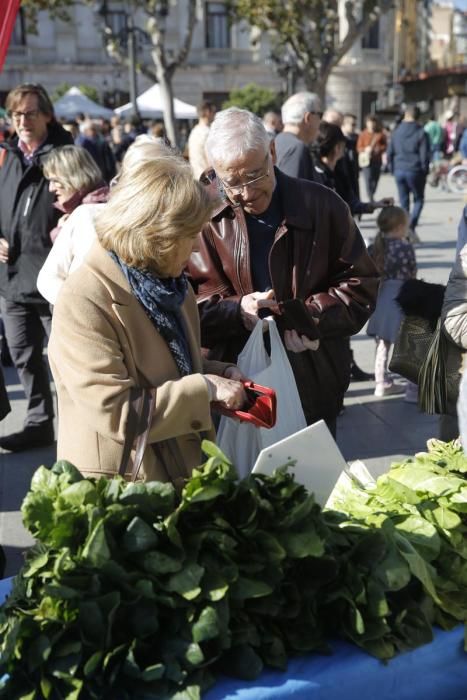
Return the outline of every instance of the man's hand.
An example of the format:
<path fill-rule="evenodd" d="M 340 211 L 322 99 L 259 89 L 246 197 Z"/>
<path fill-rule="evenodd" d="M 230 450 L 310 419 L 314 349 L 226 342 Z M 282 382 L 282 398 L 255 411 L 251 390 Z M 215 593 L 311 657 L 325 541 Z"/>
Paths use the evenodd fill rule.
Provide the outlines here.
<path fill-rule="evenodd" d="M 220 403 L 227 408 L 237 410 L 242 408 L 247 402 L 247 398 L 245 390 L 241 382 L 211 374 L 204 375 L 204 377 L 208 384 L 212 401 Z"/>
<path fill-rule="evenodd" d="M 223 375 L 226 378 L 237 381 L 241 382 L 252 381 L 244 375 L 240 369 L 236 366 L 228 366 Z"/>
<path fill-rule="evenodd" d="M 254 292 L 241 298 L 240 307 L 243 324 L 247 330 L 253 330 L 259 319 L 258 312 L 260 309 L 267 308 L 271 309 L 271 313 L 279 313 L 278 305 L 275 299 L 273 289 L 266 292 Z"/>
<path fill-rule="evenodd" d="M 309 350 L 316 351 L 319 347 L 319 340 L 311 340 L 304 335 L 300 336 L 295 330 L 286 330 L 284 333 L 284 340 L 285 346 L 290 352 L 300 353 Z"/>
<path fill-rule="evenodd" d="M 8 263 L 9 246 L 8 242 L 5 238 L 1 237 L 0 238 L 0 262 L 3 263 Z"/>

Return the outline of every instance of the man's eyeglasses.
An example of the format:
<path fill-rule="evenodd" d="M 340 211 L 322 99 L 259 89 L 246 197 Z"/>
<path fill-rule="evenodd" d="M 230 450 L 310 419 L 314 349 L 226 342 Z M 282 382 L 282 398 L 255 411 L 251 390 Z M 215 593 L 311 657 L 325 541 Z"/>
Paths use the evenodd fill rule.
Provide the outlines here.
<path fill-rule="evenodd" d="M 268 177 L 270 173 L 269 166 L 266 171 L 260 175 L 250 180 L 240 184 L 236 185 L 228 184 L 218 176 L 219 180 L 222 184 L 227 193 L 234 196 L 241 195 L 244 189 L 251 186 L 255 185 L 262 180 Z M 269 159 L 269 151 L 265 159 L 265 166 Z"/>
<path fill-rule="evenodd" d="M 310 114 L 316 115 L 320 118 L 318 119 L 322 119 L 322 117 L 324 113 L 323 111 L 311 111 Z"/>
<path fill-rule="evenodd" d="M 16 111 L 12 112 L 11 117 L 16 121 L 20 121 L 22 116 L 23 117 L 28 120 L 35 120 L 38 116 L 40 112 L 40 110 L 31 110 L 26 112 Z"/>

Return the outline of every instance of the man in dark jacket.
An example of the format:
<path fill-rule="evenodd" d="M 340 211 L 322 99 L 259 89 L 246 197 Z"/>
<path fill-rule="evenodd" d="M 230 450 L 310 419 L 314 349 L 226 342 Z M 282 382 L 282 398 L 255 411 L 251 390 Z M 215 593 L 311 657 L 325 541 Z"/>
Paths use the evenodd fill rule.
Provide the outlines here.
<path fill-rule="evenodd" d="M 309 92 L 299 92 L 289 97 L 283 105 L 281 110 L 284 129 L 275 137 L 275 144 L 277 167 L 283 172 L 290 176 L 315 181 L 319 181 L 314 169 L 313 160 L 310 151 L 310 146 L 317 136 L 322 113 L 320 98 L 316 94 Z"/>
<path fill-rule="evenodd" d="M 359 331 L 373 310 L 378 286 L 378 274 L 346 204 L 332 191 L 316 183 L 290 177 L 275 168 L 275 149 L 261 121 L 251 113 L 235 107 L 218 113 L 211 127 L 206 146 L 209 159 L 214 169 L 209 176 L 211 189 L 224 193 L 224 199 L 201 234 L 196 251 L 191 256 L 189 270 L 197 295 L 201 320 L 202 344 L 212 358 L 235 361 L 264 309 L 275 312 L 279 301 L 298 299 L 305 301 L 309 321 L 314 322 L 319 330 L 320 340 L 313 340 L 291 328 L 282 332 L 308 424 L 324 418 L 333 432 L 344 393 L 349 383 L 350 367 L 346 337 Z"/>
<path fill-rule="evenodd" d="M 23 430 L 0 439 L 0 447 L 14 452 L 52 444 L 54 440 L 53 420 L 54 412 L 47 365 L 42 355 L 44 334 L 50 331 L 51 315 L 49 306 L 38 292 L 36 284 L 37 276 L 51 248 L 50 230 L 55 227 L 61 214 L 53 205 L 54 197 L 42 172 L 42 160 L 53 148 L 72 143 L 72 136 L 54 120 L 53 106 L 44 88 L 40 85 L 24 84 L 10 91 L 5 105 L 16 129 L 17 138 L 9 145 L 2 144 L 0 175 L 0 286 L 1 308 L 9 348 L 27 399 L 27 414 Z"/>
<path fill-rule="evenodd" d="M 412 243 L 420 243 L 416 230 L 424 202 L 424 193 L 427 175 L 429 170 L 430 156 L 430 147 L 428 137 L 423 128 L 418 122 L 420 111 L 415 105 L 409 105 L 405 111 L 403 119 L 392 133 L 387 155 L 389 169 L 395 177 L 398 190 L 400 204 L 410 216 L 410 239 Z M 413 198 L 413 208 L 410 214 L 410 197 L 411 193 Z"/>
<path fill-rule="evenodd" d="M 75 141 L 76 144 L 86 149 L 90 154 L 100 169 L 105 182 L 109 184 L 116 174 L 116 163 L 114 155 L 109 145 L 101 134 L 99 134 L 97 127 L 91 120 L 85 120 L 80 128 L 81 132 Z"/>

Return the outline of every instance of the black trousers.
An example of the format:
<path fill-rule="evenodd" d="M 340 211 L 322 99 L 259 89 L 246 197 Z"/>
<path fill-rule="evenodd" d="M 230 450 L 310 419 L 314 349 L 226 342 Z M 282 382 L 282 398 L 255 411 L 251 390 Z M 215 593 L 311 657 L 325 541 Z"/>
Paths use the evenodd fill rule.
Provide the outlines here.
<path fill-rule="evenodd" d="M 0 306 L 5 329 L 5 334 L 13 361 L 26 396 L 27 404 L 27 413 L 25 421 L 25 426 L 41 424 L 52 421 L 54 416 L 53 399 L 51 390 L 47 363 L 43 356 L 43 349 L 45 336 L 49 337 L 51 328 L 51 311 L 48 303 L 38 304 L 13 302 L 2 299 Z"/>
<path fill-rule="evenodd" d="M 381 163 L 371 163 L 370 166 L 366 167 L 362 169 L 366 187 L 368 198 L 372 202 L 373 202 L 379 179 L 381 170 Z"/>

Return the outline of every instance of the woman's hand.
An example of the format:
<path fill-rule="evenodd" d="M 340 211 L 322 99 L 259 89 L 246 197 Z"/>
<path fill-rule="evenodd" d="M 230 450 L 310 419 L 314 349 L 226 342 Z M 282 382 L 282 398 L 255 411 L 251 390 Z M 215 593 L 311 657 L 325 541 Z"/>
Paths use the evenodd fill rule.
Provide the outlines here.
<path fill-rule="evenodd" d="M 236 410 L 241 409 L 247 402 L 247 397 L 242 382 L 227 378 L 205 373 L 204 377 L 208 384 L 212 402 L 218 402 L 226 408 Z"/>
<path fill-rule="evenodd" d="M 373 204 L 375 209 L 378 208 L 382 208 L 395 205 L 394 204 L 394 198 L 390 197 L 388 197 L 374 202 Z"/>

